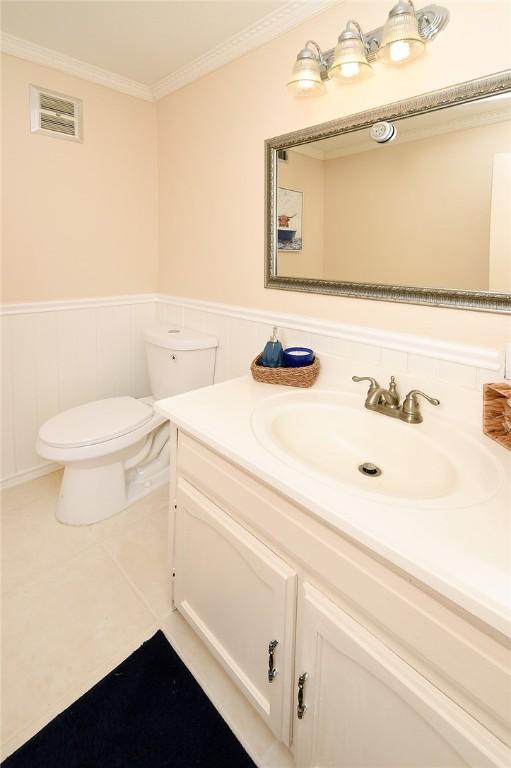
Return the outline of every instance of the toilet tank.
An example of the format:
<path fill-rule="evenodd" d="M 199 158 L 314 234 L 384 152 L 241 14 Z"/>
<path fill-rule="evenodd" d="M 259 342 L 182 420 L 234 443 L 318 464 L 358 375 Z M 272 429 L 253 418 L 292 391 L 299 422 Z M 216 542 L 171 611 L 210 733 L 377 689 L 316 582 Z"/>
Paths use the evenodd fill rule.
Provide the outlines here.
<path fill-rule="evenodd" d="M 162 326 L 145 331 L 144 335 L 151 392 L 155 400 L 166 398 L 181 393 L 213 384 L 216 350 L 218 343 L 216 338 L 190 329 L 167 326 Z"/>

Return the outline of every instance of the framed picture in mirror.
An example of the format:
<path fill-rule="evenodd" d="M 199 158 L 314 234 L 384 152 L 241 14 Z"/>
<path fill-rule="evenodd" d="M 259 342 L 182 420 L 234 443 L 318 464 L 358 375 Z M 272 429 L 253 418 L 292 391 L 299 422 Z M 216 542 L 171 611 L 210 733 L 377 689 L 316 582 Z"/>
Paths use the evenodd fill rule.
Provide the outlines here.
<path fill-rule="evenodd" d="M 277 237 L 279 250 L 294 251 L 302 251 L 302 245 L 303 201 L 303 192 L 279 186 L 277 190 Z"/>

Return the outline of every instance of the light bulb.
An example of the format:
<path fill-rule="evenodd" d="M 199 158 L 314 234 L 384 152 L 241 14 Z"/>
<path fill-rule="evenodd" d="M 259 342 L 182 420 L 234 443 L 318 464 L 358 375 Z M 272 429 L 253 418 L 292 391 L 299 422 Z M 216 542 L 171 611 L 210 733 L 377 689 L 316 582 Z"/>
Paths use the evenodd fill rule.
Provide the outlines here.
<path fill-rule="evenodd" d="M 403 40 L 399 40 L 394 42 L 390 46 L 390 51 L 389 55 L 392 62 L 399 62 L 409 58 L 411 51 L 409 42 Z"/>
<path fill-rule="evenodd" d="M 413 4 L 407 0 L 398 0 L 397 5 L 392 8 L 383 28 L 381 40 L 376 53 L 376 58 L 385 63 L 396 64 L 407 63 L 424 52 L 426 42 L 421 38 L 418 21 Z"/>
<path fill-rule="evenodd" d="M 321 78 L 321 71 L 319 61 L 309 49 L 305 48 L 300 52 L 294 65 L 291 77 L 288 83 L 288 87 L 296 94 L 309 94 L 314 92 L 319 93 L 325 91 L 325 86 Z"/>
<path fill-rule="evenodd" d="M 318 89 L 318 85 L 314 82 L 306 80 L 302 80 L 297 83 L 296 90 L 299 91 L 313 91 Z"/>
<path fill-rule="evenodd" d="M 346 81 L 352 82 L 363 78 L 371 74 L 372 69 L 367 60 L 367 53 L 362 32 L 355 21 L 350 20 L 346 28 L 339 37 L 338 42 L 335 48 L 332 62 L 329 69 L 329 77 L 339 82 Z M 355 25 L 355 29 L 350 29 L 350 25 Z"/>
<path fill-rule="evenodd" d="M 324 85 L 315 81 L 306 79 L 300 79 L 288 84 L 289 89 L 293 91 L 297 94 L 304 93 L 310 93 L 314 92 L 319 93 L 323 92 L 324 88 Z"/>
<path fill-rule="evenodd" d="M 354 77 L 358 77 L 360 70 L 360 65 L 356 62 L 352 62 L 350 63 L 345 63 L 341 64 L 340 68 L 342 76 L 347 78 Z"/>

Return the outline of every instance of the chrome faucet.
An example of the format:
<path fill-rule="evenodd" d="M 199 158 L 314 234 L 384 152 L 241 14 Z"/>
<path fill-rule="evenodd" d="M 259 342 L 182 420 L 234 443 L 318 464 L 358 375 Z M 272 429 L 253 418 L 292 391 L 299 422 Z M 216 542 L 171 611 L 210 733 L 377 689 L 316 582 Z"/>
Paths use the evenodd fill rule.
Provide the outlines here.
<path fill-rule="evenodd" d="M 421 423 L 423 419 L 418 398 L 419 395 L 425 398 L 430 403 L 435 406 L 439 405 L 440 401 L 418 390 L 411 390 L 406 396 L 401 405 L 396 383 L 395 376 L 391 376 L 389 387 L 386 389 L 380 386 L 374 378 L 353 376 L 352 379 L 355 382 L 366 381 L 370 382 L 365 403 L 365 407 L 370 410 L 387 415 L 393 418 L 398 418 L 408 423 Z"/>

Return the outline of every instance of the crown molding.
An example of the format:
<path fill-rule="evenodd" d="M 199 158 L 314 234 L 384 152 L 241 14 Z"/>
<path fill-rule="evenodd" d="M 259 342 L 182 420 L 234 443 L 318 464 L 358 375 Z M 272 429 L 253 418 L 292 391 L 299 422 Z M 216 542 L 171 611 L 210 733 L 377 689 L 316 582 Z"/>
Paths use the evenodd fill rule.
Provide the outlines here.
<path fill-rule="evenodd" d="M 151 87 L 87 63 L 4 32 L 2 32 L 0 39 L 0 48 L 2 52 L 27 60 L 34 63 L 50 67 L 66 73 L 101 85 L 120 92 L 149 101 L 153 101 L 153 97 Z"/>
<path fill-rule="evenodd" d="M 0 38 L 0 50 L 4 53 L 59 70 L 69 74 L 148 101 L 155 101 L 272 39 L 343 0 L 290 0 L 283 7 L 268 14 L 256 22 L 196 59 L 180 68 L 154 84 L 148 85 L 133 80 L 7 33 L 2 32 Z"/>
<path fill-rule="evenodd" d="M 335 5 L 339 4 L 344 0 L 290 0 L 286 5 L 268 14 L 256 22 L 191 62 L 183 66 L 151 86 L 153 98 L 158 100 L 210 72 L 224 65 L 274 38 L 279 36 L 308 19 Z"/>

